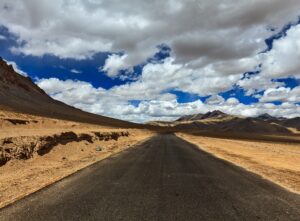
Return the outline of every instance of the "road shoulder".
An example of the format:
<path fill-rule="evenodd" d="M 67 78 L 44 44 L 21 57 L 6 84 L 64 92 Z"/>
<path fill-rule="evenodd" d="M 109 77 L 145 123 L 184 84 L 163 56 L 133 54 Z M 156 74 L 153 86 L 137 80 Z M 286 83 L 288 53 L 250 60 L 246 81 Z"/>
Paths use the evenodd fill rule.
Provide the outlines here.
<path fill-rule="evenodd" d="M 257 174 L 295 193 L 300 194 L 300 145 L 298 144 L 264 142 L 256 141 L 247 141 L 235 140 L 198 136 L 182 133 L 176 133 L 177 136 L 195 145 L 200 149 L 204 151 L 212 154 L 218 158 L 228 161 L 249 171 Z"/>

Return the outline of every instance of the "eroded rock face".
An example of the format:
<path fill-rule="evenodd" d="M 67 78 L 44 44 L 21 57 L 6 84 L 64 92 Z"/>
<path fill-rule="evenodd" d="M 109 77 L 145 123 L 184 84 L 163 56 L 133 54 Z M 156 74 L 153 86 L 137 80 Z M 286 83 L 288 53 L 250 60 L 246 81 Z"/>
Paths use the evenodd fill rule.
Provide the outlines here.
<path fill-rule="evenodd" d="M 24 160 L 32 158 L 36 154 L 41 156 L 48 153 L 56 146 L 60 144 L 64 145 L 71 142 L 75 142 L 86 141 L 92 143 L 97 140 L 106 141 L 113 140 L 117 140 L 121 137 L 125 136 L 129 136 L 129 132 L 94 132 L 90 134 L 85 133 L 77 134 L 71 131 L 72 132 L 64 132 L 60 134 L 56 134 L 49 136 L 32 136 L 28 137 L 26 136 L 5 138 L 0 140 L 0 166 L 4 165 L 10 160 L 15 159 L 20 160 Z"/>
<path fill-rule="evenodd" d="M 113 132 L 107 133 L 93 132 L 98 139 L 101 140 L 106 140 L 104 141 L 113 140 L 118 140 L 119 137 L 126 136 L 127 136 L 128 138 L 129 134 L 128 132 Z"/>

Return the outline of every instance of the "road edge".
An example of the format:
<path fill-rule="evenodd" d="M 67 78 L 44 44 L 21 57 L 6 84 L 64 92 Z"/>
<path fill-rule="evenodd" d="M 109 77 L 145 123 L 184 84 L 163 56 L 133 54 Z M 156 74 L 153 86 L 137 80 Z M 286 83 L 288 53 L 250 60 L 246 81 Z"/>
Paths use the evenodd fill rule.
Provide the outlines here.
<path fill-rule="evenodd" d="M 67 175 L 60 178 L 59 179 L 49 183 L 36 190 L 25 195 L 19 198 L 17 198 L 7 203 L 0 207 L 0 212 L 5 209 L 11 206 L 19 201 L 38 193 L 62 181 L 90 167 L 94 166 L 94 165 L 103 161 L 106 160 L 111 157 L 115 157 L 116 155 L 120 154 L 125 151 L 136 148 L 140 145 L 158 135 L 156 134 L 151 135 L 151 136 L 141 140 L 136 143 L 132 145 L 127 148 L 121 149 L 120 151 L 112 153 L 113 154 L 108 155 L 103 158 L 77 170 Z"/>

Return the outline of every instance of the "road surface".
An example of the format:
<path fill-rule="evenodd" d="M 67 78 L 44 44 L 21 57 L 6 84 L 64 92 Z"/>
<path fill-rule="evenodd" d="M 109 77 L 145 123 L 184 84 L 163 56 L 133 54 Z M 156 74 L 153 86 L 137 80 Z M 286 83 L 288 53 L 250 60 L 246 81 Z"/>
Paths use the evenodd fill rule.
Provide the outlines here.
<path fill-rule="evenodd" d="M 62 220 L 140 220 L 182 220 L 186 221 L 191 220 L 273 220 L 300 220 L 300 200 L 299 195 L 293 194 L 268 181 L 264 180 L 257 176 L 231 164 L 216 158 L 200 150 L 193 145 L 171 134 L 163 134 L 155 137 L 136 147 L 109 158 L 83 170 L 10 206 L 0 210 L 0 220 L 28 220 L 32 221 L 51 220 L 55 221 Z"/>

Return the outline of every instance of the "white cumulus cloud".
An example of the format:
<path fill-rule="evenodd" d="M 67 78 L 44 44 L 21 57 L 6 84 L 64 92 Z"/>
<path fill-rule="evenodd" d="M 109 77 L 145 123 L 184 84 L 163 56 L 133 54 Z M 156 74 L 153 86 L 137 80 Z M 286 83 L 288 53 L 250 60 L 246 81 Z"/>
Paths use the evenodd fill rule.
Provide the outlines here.
<path fill-rule="evenodd" d="M 230 98 L 226 100 L 221 97 L 214 97 L 219 102 L 206 102 L 204 103 L 199 100 L 185 103 L 178 103 L 175 95 L 166 93 L 156 98 L 141 101 L 138 105 L 134 105 L 129 102 L 127 97 L 123 95 L 119 90 L 116 94 L 114 90 L 108 90 L 101 88 L 96 88 L 86 82 L 68 80 L 64 81 L 54 78 L 48 79 L 41 79 L 36 83 L 55 99 L 62 101 L 68 104 L 89 112 L 136 122 L 144 122 L 152 120 L 174 120 L 183 115 L 202 113 L 206 113 L 207 111 L 220 110 L 226 113 L 231 114 L 245 116 L 249 117 L 267 113 L 274 116 L 283 117 L 293 117 L 300 116 L 300 106 L 294 103 L 286 102 L 280 105 L 276 105 L 264 102 L 246 105 L 241 103 L 235 98 Z"/>
<path fill-rule="evenodd" d="M 124 79 L 131 78 L 130 82 L 107 89 L 97 88 L 86 82 L 69 80 L 63 81 L 54 78 L 38 80 L 39 85 L 55 98 L 63 101 L 87 111 L 132 120 L 161 118 L 166 119 L 185 114 L 216 109 L 220 109 L 225 112 L 250 116 L 265 112 L 275 115 L 285 115 L 294 116 L 299 114 L 298 88 L 291 89 L 277 79 L 292 77 L 296 79 L 300 78 L 300 25 L 295 25 L 288 30 L 285 36 L 274 41 L 272 50 L 262 53 L 267 47 L 264 40 L 279 31 L 285 24 L 296 21 L 299 15 L 300 1 L 296 0 L 221 0 L 185 0 L 181 1 L 169 0 L 164 1 L 116 0 L 76 0 L 72 1 L 66 0 L 0 0 L 0 25 L 5 27 L 17 38 L 16 45 L 10 48 L 13 53 L 26 55 L 39 56 L 50 54 L 60 58 L 89 59 L 99 52 L 110 54 L 105 61 L 104 66 L 98 68 L 110 77 Z M 218 94 L 235 88 L 235 85 L 245 89 L 247 95 L 259 98 L 260 103 L 247 105 L 241 103 L 235 98 L 224 99 Z M 184 104 L 178 103 L 172 93 L 173 90 L 204 96 L 211 96 L 206 102 L 197 101 Z M 171 48 L 170 56 L 160 61 L 148 61 L 159 50 L 157 46 L 164 44 Z M 140 64 L 144 65 L 139 76 L 132 73 L 132 67 Z M 244 77 L 244 72 L 259 71 L 254 75 Z M 142 100 L 137 106 L 131 104 L 130 100 Z M 269 102 L 283 100 L 283 105 L 275 105 Z M 276 30 L 271 32 L 269 26 Z M 119 70 L 125 70 L 122 75 Z M 74 73 L 78 70 L 69 70 Z"/>
<path fill-rule="evenodd" d="M 106 72 L 108 76 L 113 78 L 118 76 L 120 70 L 124 70 L 129 68 L 130 67 L 126 61 L 127 55 L 122 55 L 112 54 L 114 55 L 109 55 L 104 64 L 103 68 L 100 67 L 99 70 Z"/>
<path fill-rule="evenodd" d="M 295 77 L 300 78 L 300 61 L 299 63 L 300 57 L 300 25 L 297 25 L 288 30 L 286 36 L 283 37 L 275 41 L 274 40 L 273 49 L 267 53 L 263 55 L 262 60 L 262 70 L 261 75 L 266 77 L 273 78 L 278 78 Z"/>
<path fill-rule="evenodd" d="M 284 87 L 274 88 L 270 88 L 265 91 L 264 92 L 263 96 L 260 99 L 261 102 L 271 102 L 275 101 L 288 102 L 296 103 L 300 102 L 300 86 L 298 86 L 294 88 L 293 89 Z"/>

